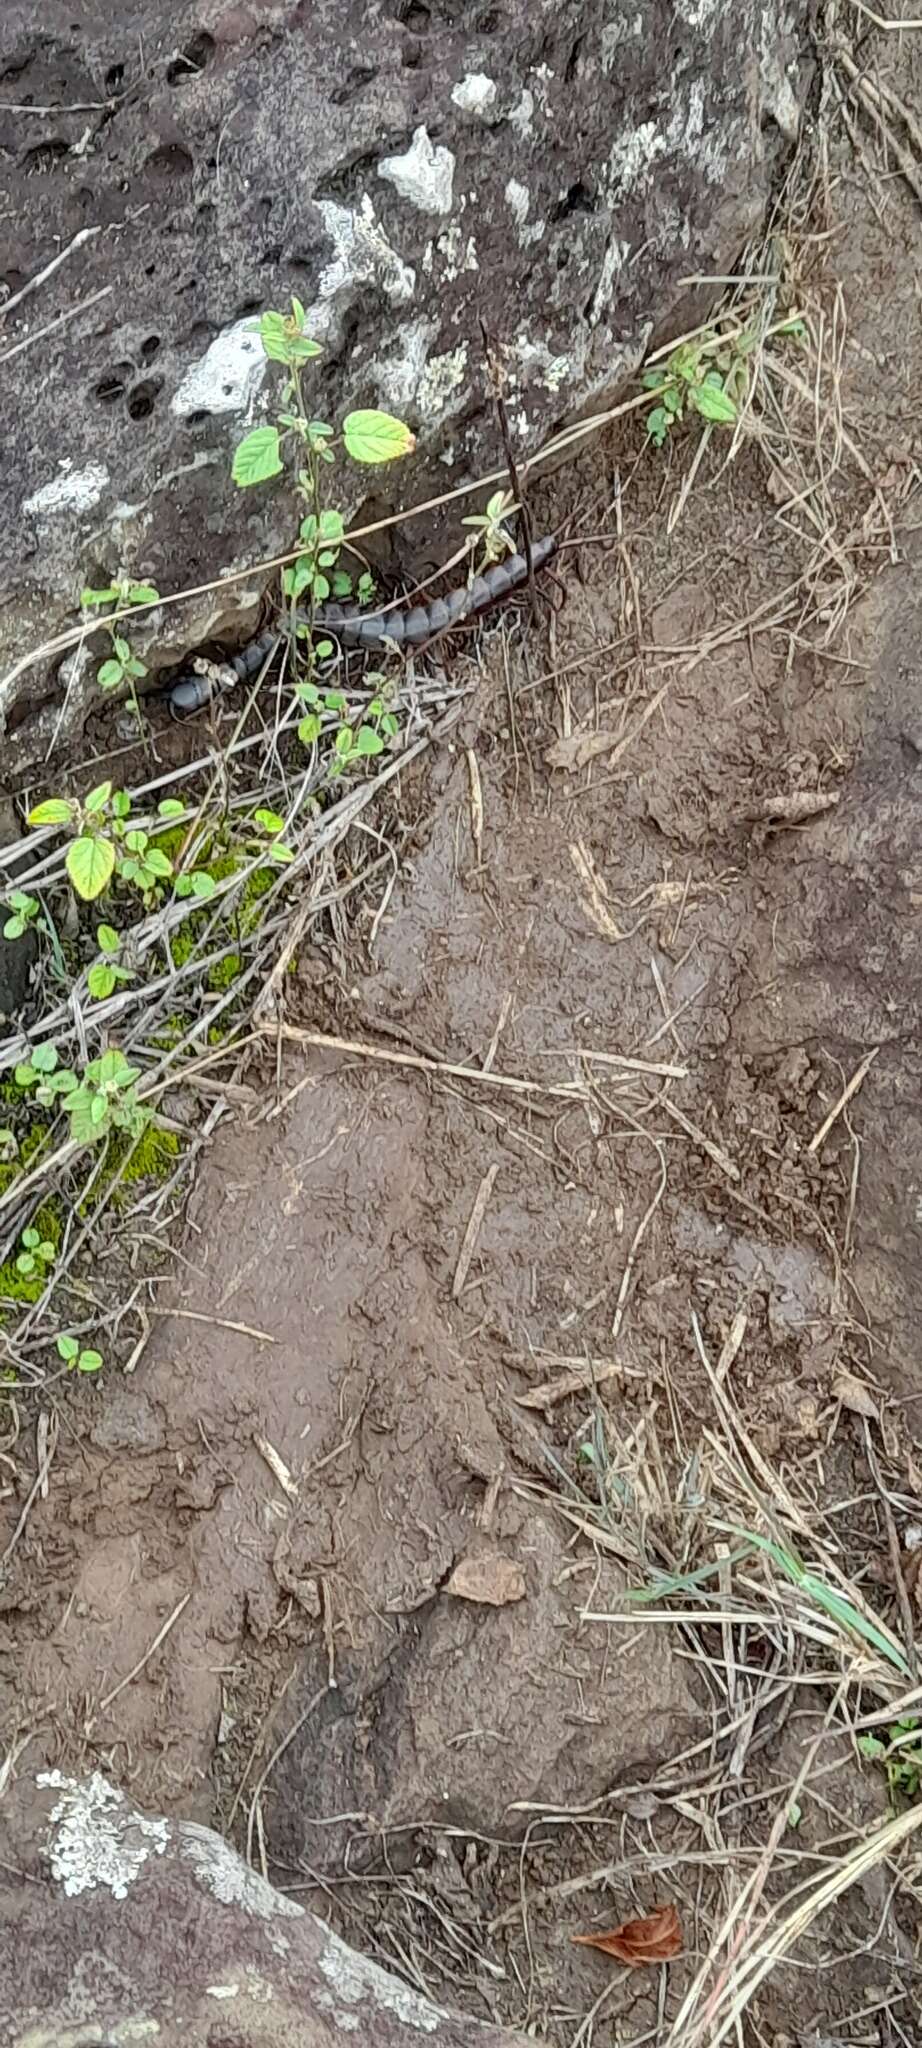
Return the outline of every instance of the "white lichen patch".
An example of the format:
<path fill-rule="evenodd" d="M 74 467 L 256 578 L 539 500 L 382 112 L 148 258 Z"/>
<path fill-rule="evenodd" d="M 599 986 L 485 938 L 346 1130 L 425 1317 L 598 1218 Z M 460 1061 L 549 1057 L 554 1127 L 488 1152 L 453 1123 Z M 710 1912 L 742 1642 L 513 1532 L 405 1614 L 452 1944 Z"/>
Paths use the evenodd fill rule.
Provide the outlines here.
<path fill-rule="evenodd" d="M 319 339 L 324 339 L 333 315 L 334 303 L 344 291 L 350 295 L 356 286 L 366 283 L 377 283 L 391 304 L 406 304 L 415 294 L 416 272 L 403 262 L 391 245 L 377 220 L 370 197 L 366 193 L 357 212 L 328 201 L 316 201 L 326 233 L 334 244 L 334 257 L 321 273 L 317 301 L 308 314 L 308 330 Z"/>
<path fill-rule="evenodd" d="M 512 213 L 517 226 L 522 226 L 527 219 L 530 202 L 530 196 L 527 188 L 514 178 L 507 182 L 504 195 Z"/>
<path fill-rule="evenodd" d="M 470 73 L 453 87 L 450 96 L 452 101 L 461 111 L 482 119 L 488 118 L 494 110 L 497 102 L 497 87 L 495 81 L 484 73 Z"/>
<path fill-rule="evenodd" d="M 328 1933 L 324 1948 L 318 1959 L 318 1966 L 333 1988 L 338 2003 L 347 2007 L 366 2002 L 392 2014 L 404 2025 L 428 2033 L 435 2032 L 447 2014 L 375 1964 L 351 1950 L 334 1933 Z"/>
<path fill-rule="evenodd" d="M 130 1809 L 123 1795 L 97 1772 L 81 1784 L 54 1770 L 37 1774 L 38 1787 L 58 1789 L 61 1794 L 50 1815 L 51 1833 L 47 1851 L 51 1872 L 69 1898 L 99 1887 L 110 1890 L 114 1898 L 124 1898 L 151 1855 L 162 1855 L 170 1840 L 169 1824 L 164 1820 L 149 1820 Z"/>
<path fill-rule="evenodd" d="M 514 389 L 522 383 L 538 383 L 551 394 L 556 394 L 562 385 L 572 374 L 572 364 L 567 356 L 553 354 L 545 342 L 533 342 L 523 334 L 502 352 L 509 365 L 510 377 Z"/>
<path fill-rule="evenodd" d="M 468 351 L 466 342 L 461 342 L 456 349 L 431 357 L 426 364 L 418 383 L 416 401 L 422 421 L 431 425 L 440 420 L 451 408 L 451 401 L 464 386 L 466 381 Z"/>
<path fill-rule="evenodd" d="M 461 272 L 476 272 L 478 268 L 475 239 L 471 234 L 465 237 L 460 219 L 456 218 L 449 227 L 438 239 L 436 247 L 443 260 L 442 282 L 453 282 Z"/>
<path fill-rule="evenodd" d="M 278 1917 L 303 1918 L 304 1910 L 299 1904 L 274 1890 L 259 1874 L 244 1863 L 231 1846 L 210 1830 L 190 1821 L 178 1826 L 178 1843 L 182 1859 L 192 1865 L 199 1883 L 223 1904 L 237 1906 L 253 1917 L 268 1921 Z"/>
<path fill-rule="evenodd" d="M 677 14 L 689 26 L 695 28 L 706 27 L 713 21 L 734 4 L 734 0 L 677 0 Z"/>
<path fill-rule="evenodd" d="M 608 76 L 614 70 L 618 61 L 620 52 L 627 41 L 635 39 L 641 35 L 643 26 L 642 14 L 638 13 L 630 21 L 626 18 L 602 25 L 600 36 L 600 52 L 603 72 Z"/>
<path fill-rule="evenodd" d="M 109 472 L 100 464 L 90 464 L 76 471 L 69 460 L 61 464 L 58 475 L 36 490 L 23 504 L 22 510 L 24 514 L 46 519 L 68 512 L 82 513 L 90 510 L 99 500 L 109 480 Z"/>
<path fill-rule="evenodd" d="M 726 153 L 716 126 L 705 136 L 705 100 L 703 79 L 695 78 L 685 96 L 678 98 L 668 123 L 662 128 L 648 121 L 620 136 L 612 149 L 602 179 L 605 196 L 611 204 L 647 189 L 656 165 L 663 157 L 683 157 L 700 166 L 711 183 L 720 183 L 726 174 L 727 164 Z"/>
<path fill-rule="evenodd" d="M 434 146 L 424 124 L 415 130 L 410 147 L 403 155 L 382 159 L 378 165 L 378 175 L 393 185 L 399 196 L 421 211 L 448 214 L 452 209 L 455 156 L 443 146 Z"/>
<path fill-rule="evenodd" d="M 250 319 L 243 319 L 221 332 L 209 346 L 203 357 L 186 371 L 171 401 L 171 410 L 182 417 L 198 411 L 216 414 L 247 414 L 261 386 L 267 366 L 259 335 Z"/>
<path fill-rule="evenodd" d="M 532 137 L 535 106 L 534 96 L 528 88 L 523 88 L 518 101 L 508 115 L 509 122 L 524 141 Z"/>

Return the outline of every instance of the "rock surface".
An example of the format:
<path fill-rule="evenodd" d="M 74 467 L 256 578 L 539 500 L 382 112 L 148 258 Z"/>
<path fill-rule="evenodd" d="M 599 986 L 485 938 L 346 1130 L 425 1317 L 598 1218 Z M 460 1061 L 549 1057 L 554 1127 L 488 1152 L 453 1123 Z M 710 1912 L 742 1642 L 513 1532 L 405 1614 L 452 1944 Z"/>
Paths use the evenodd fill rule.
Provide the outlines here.
<path fill-rule="evenodd" d="M 14 672 L 24 656 L 71 620 L 82 583 L 121 568 L 143 569 L 164 592 L 201 584 L 290 544 L 294 520 L 283 493 L 236 494 L 227 471 L 244 423 L 265 414 L 273 384 L 248 323 L 255 311 L 299 294 L 325 351 L 317 372 L 318 410 L 334 423 L 351 404 L 381 404 L 407 417 L 420 434 L 420 458 L 386 474 L 387 503 L 410 503 L 496 465 L 497 441 L 482 368 L 481 316 L 502 352 L 512 428 L 520 450 L 532 450 L 564 416 L 600 405 L 636 366 L 652 333 L 704 304 L 681 280 L 726 269 L 760 216 L 780 142 L 795 131 L 810 0 L 505 0 L 501 7 L 428 0 L 123 0 L 48 0 L 39 25 L 33 0 L 6 0 L 0 23 L 0 135 L 5 187 L 0 323 L 6 449 L 0 484 L 4 546 L 0 582 L 0 724 L 51 699 L 33 734 L 45 747 L 68 680 L 67 726 L 79 722 L 97 665 L 84 654 L 62 679 L 50 657 Z M 152 620 L 152 669 L 250 614 L 265 579 L 255 573 Z M 338 501 L 353 509 L 368 479 L 345 475 Z M 405 547 L 431 545 L 432 529 L 418 525 Z M 19 293 L 62 258 L 36 290 Z"/>
<path fill-rule="evenodd" d="M 118 2048 L 147 2038 L 166 2048 L 324 2048 L 356 2037 L 369 2048 L 408 2048 L 426 2038 L 436 2048 L 525 2048 L 524 2037 L 450 2015 L 348 1947 L 319 1920 L 266 1883 L 216 1834 L 195 1824 L 142 1816 L 98 1773 L 79 1782 L 52 1770 L 18 1780 L 0 1803 L 0 2039 L 18 2048 Z"/>

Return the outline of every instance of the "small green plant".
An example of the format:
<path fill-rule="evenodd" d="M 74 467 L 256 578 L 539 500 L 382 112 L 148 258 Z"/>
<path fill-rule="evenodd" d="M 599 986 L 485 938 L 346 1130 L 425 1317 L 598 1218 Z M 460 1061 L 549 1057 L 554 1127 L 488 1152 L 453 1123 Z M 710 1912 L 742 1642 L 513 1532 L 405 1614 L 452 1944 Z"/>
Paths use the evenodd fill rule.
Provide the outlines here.
<path fill-rule="evenodd" d="M 37 1100 L 47 1107 L 61 1102 L 70 1119 L 70 1137 L 79 1144 L 96 1144 L 113 1129 L 123 1130 L 135 1137 L 145 1130 L 151 1113 L 138 1102 L 135 1085 L 142 1070 L 129 1064 L 119 1049 L 110 1048 L 88 1064 L 81 1077 L 72 1069 L 60 1067 L 57 1048 L 48 1042 L 33 1049 L 29 1060 L 15 1067 L 15 1080 L 20 1087 L 34 1093 Z"/>
<path fill-rule="evenodd" d="M 745 335 L 716 353 L 710 345 L 712 337 L 705 333 L 693 341 L 679 345 L 662 366 L 649 368 L 643 375 L 643 387 L 658 394 L 659 401 L 646 416 L 646 431 L 656 447 L 662 447 L 674 426 L 684 418 L 687 410 L 694 411 L 709 424 L 734 425 L 738 417 L 738 402 L 732 391 L 740 386 L 743 390 L 748 373 L 746 357 L 756 342 Z"/>
<path fill-rule="evenodd" d="M 298 735 L 304 745 L 312 745 L 319 741 L 323 728 L 323 711 L 333 712 L 340 720 L 335 732 L 330 768 L 331 775 L 337 775 L 380 754 L 384 749 L 387 739 L 395 737 L 399 731 L 399 720 L 388 708 L 386 684 L 384 677 L 373 675 L 368 678 L 369 683 L 382 685 L 379 694 L 372 699 L 361 714 L 357 724 L 351 723 L 347 716 L 347 701 L 343 691 L 322 691 L 312 682 L 301 682 L 296 686 L 298 696 L 308 708 L 298 727 Z"/>
<path fill-rule="evenodd" d="M 919 1798 L 922 1787 L 922 1722 L 911 1716 L 896 1720 L 887 1727 L 885 1740 L 870 1732 L 858 1737 L 857 1744 L 859 1751 L 864 1758 L 880 1765 L 886 1774 L 891 1804 L 895 1806 L 903 1802 L 913 1803 Z"/>
<path fill-rule="evenodd" d="M 14 940 L 22 936 L 35 925 L 41 915 L 41 906 L 37 899 L 17 889 L 13 889 L 5 901 L 10 914 L 3 926 L 3 937 L 9 940 Z"/>
<path fill-rule="evenodd" d="M 112 651 L 110 657 L 103 661 L 97 673 L 97 681 L 103 690 L 110 691 L 125 683 L 139 730 L 142 722 L 136 687 L 136 681 L 147 674 L 147 667 L 134 653 L 130 643 L 121 629 L 121 622 L 104 618 L 99 621 L 105 625 L 110 637 Z M 110 606 L 119 611 L 132 606 L 149 605 L 158 601 L 159 593 L 152 584 L 123 578 L 101 589 L 85 588 L 81 594 L 81 606 L 86 611 L 102 612 L 103 608 Z"/>
<path fill-rule="evenodd" d="M 477 563 L 480 568 L 486 568 L 514 551 L 514 544 L 508 532 L 506 523 L 519 508 L 509 491 L 501 490 L 492 495 L 485 507 L 483 513 L 465 516 L 460 523 L 472 529 L 478 540 Z"/>
<path fill-rule="evenodd" d="M 20 1241 L 22 1248 L 15 1260 L 16 1272 L 25 1277 L 43 1277 L 54 1262 L 56 1255 L 56 1247 L 51 1241 L 42 1238 L 40 1232 L 32 1226 L 23 1230 Z"/>
<path fill-rule="evenodd" d="M 102 1354 L 94 1349 L 81 1347 L 77 1339 L 70 1335 L 60 1335 L 56 1340 L 56 1347 L 59 1355 L 68 1369 L 86 1375 L 91 1375 L 99 1372 L 104 1364 Z"/>
<path fill-rule="evenodd" d="M 283 572 L 283 593 L 291 608 L 292 628 L 304 642 L 308 672 L 312 680 L 316 663 L 334 653 L 329 639 L 313 644 L 312 626 L 315 607 L 333 597 L 340 599 L 351 594 L 354 583 L 339 561 L 345 535 L 342 513 L 324 503 L 323 470 L 334 463 L 339 448 L 360 465 L 381 465 L 403 457 L 414 449 L 416 439 L 408 427 L 392 415 L 375 409 L 351 411 L 343 420 L 340 440 L 331 425 L 310 415 L 303 389 L 304 367 L 322 352 L 307 332 L 304 305 L 293 296 L 289 314 L 267 310 L 256 324 L 266 358 L 283 366 L 286 375 L 277 422 L 255 428 L 237 445 L 231 474 L 240 488 L 251 488 L 284 474 L 286 459 L 291 462 L 296 493 L 303 507 L 299 530 L 300 551 L 294 564 Z M 371 576 L 363 571 L 355 588 L 360 602 L 366 602 L 374 592 Z M 294 606 L 305 603 L 307 621 L 296 627 Z"/>
<path fill-rule="evenodd" d="M 84 799 L 53 797 L 43 800 L 29 812 L 27 822 L 33 828 L 56 826 L 69 829 L 74 835 L 64 861 L 74 891 L 85 901 L 95 901 L 116 876 L 138 890 L 147 908 L 160 899 L 163 884 L 173 877 L 172 863 L 155 843 L 153 833 L 131 822 L 131 799 L 125 790 L 114 790 L 109 780 L 93 788 Z M 177 799 L 165 799 L 158 807 L 158 815 L 166 824 L 184 809 Z"/>
<path fill-rule="evenodd" d="M 111 925 L 102 924 L 97 927 L 97 941 L 102 957 L 88 971 L 87 982 L 90 995 L 96 1000 L 103 1000 L 112 994 L 118 984 L 134 979 L 131 971 L 118 964 L 117 957 L 123 942 L 119 934 Z"/>

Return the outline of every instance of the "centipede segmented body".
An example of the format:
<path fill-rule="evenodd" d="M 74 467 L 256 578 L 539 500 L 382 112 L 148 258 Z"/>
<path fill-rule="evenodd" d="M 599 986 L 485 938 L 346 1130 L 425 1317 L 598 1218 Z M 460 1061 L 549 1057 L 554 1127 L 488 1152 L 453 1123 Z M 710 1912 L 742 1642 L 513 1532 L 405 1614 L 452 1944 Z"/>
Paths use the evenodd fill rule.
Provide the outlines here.
<path fill-rule="evenodd" d="M 516 553 L 488 568 L 469 583 L 426 605 L 404 610 L 370 612 L 330 602 L 317 605 L 311 622 L 306 613 L 298 613 L 297 623 L 338 639 L 345 648 L 374 652 L 385 651 L 387 647 L 416 647 L 491 606 L 527 579 L 530 566 L 523 555 Z M 204 661 L 174 683 L 169 692 L 170 712 L 175 719 L 192 716 L 209 702 L 217 692 L 253 678 L 272 651 L 278 637 L 275 628 L 270 628 L 220 666 Z M 542 568 L 557 550 L 557 537 L 549 535 L 531 543 L 531 568 L 536 571 Z"/>

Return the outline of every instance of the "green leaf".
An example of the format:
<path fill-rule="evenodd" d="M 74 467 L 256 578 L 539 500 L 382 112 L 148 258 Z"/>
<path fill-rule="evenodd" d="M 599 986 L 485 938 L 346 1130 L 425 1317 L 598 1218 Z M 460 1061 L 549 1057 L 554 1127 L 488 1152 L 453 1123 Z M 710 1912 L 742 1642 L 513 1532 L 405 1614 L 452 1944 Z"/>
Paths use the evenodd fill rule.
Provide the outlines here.
<path fill-rule="evenodd" d="M 191 893 L 199 900 L 206 900 L 214 895 L 217 885 L 213 876 L 205 870 L 195 871 L 191 878 Z"/>
<path fill-rule="evenodd" d="M 662 446 L 670 425 L 670 416 L 663 406 L 652 409 L 646 420 L 646 431 L 656 446 Z"/>
<path fill-rule="evenodd" d="M 101 950 L 105 953 L 117 953 L 121 942 L 118 932 L 110 925 L 104 923 L 97 927 L 97 942 Z"/>
<path fill-rule="evenodd" d="M 129 642 L 122 636 L 117 633 L 113 635 L 113 644 L 114 650 L 120 661 L 123 663 L 127 662 L 131 654 L 131 650 Z"/>
<path fill-rule="evenodd" d="M 374 594 L 375 590 L 374 580 L 370 572 L 366 571 L 360 575 L 356 588 L 357 596 L 360 603 L 364 605 L 370 601 Z"/>
<path fill-rule="evenodd" d="M 321 729 L 321 720 L 314 714 L 308 714 L 299 723 L 297 729 L 298 738 L 304 746 L 314 745 L 320 737 Z"/>
<path fill-rule="evenodd" d="M 120 592 L 118 585 L 111 585 L 103 589 L 84 588 L 81 593 L 80 603 L 83 608 L 93 608 L 115 601 L 119 598 Z"/>
<path fill-rule="evenodd" d="M 378 732 L 372 726 L 364 725 L 359 728 L 355 741 L 355 752 L 359 757 L 367 758 L 381 754 L 384 749 L 384 743 Z"/>
<path fill-rule="evenodd" d="M 77 1361 L 77 1369 L 79 1373 L 86 1375 L 96 1374 L 103 1366 L 103 1356 L 95 1349 L 89 1348 L 80 1351 Z"/>
<path fill-rule="evenodd" d="M 150 874 L 161 879 L 168 879 L 173 873 L 172 862 L 158 847 L 149 847 L 145 855 L 145 865 Z"/>
<path fill-rule="evenodd" d="M 14 1079 L 18 1087 L 26 1088 L 31 1086 L 39 1078 L 30 1063 L 19 1063 L 14 1070 Z"/>
<path fill-rule="evenodd" d="M 18 1255 L 15 1261 L 15 1267 L 17 1272 L 25 1276 L 31 1275 L 35 1271 L 36 1261 L 31 1252 L 26 1251 Z"/>
<path fill-rule="evenodd" d="M 336 712 L 341 712 L 345 711 L 346 699 L 344 693 L 335 691 L 329 691 L 324 694 L 324 704 L 327 709 Z"/>
<path fill-rule="evenodd" d="M 342 726 L 337 732 L 335 742 L 335 751 L 342 761 L 348 758 L 352 754 L 353 743 L 353 734 L 350 726 Z"/>
<path fill-rule="evenodd" d="M 284 820 L 280 815 L 269 809 L 259 808 L 253 815 L 253 821 L 269 833 L 276 834 L 284 830 Z"/>
<path fill-rule="evenodd" d="M 112 993 L 116 985 L 116 971 L 111 965 L 98 961 L 88 970 L 87 984 L 90 995 L 97 1000 L 104 1000 Z"/>
<path fill-rule="evenodd" d="M 313 576 L 313 562 L 310 556 L 302 555 L 291 568 L 285 570 L 283 577 L 284 592 L 287 597 L 297 599 L 310 584 Z"/>
<path fill-rule="evenodd" d="M 167 798 L 158 803 L 158 815 L 165 819 L 172 819 L 180 817 L 184 814 L 185 806 L 180 800 Z"/>
<path fill-rule="evenodd" d="M 159 592 L 152 584 L 146 583 L 130 584 L 126 595 L 128 602 L 133 605 L 150 604 L 159 602 Z"/>
<path fill-rule="evenodd" d="M 3 926 L 3 936 L 9 940 L 14 940 L 23 935 L 27 928 L 24 919 L 17 915 L 12 915 Z"/>
<path fill-rule="evenodd" d="M 68 1335 L 59 1335 L 56 1340 L 56 1348 L 61 1358 L 68 1364 L 74 1363 L 78 1355 L 79 1347 L 76 1339 Z"/>
<path fill-rule="evenodd" d="M 337 544 L 341 543 L 344 537 L 344 522 L 341 513 L 332 508 L 327 508 L 320 514 L 320 534 L 322 539 L 328 543 Z"/>
<path fill-rule="evenodd" d="M 116 687 L 123 679 L 124 670 L 121 661 L 110 658 L 102 663 L 97 673 L 97 681 L 100 687 L 105 690 Z"/>
<path fill-rule="evenodd" d="M 390 414 L 372 409 L 348 413 L 343 423 L 343 437 L 346 450 L 353 460 L 363 464 L 383 464 L 409 454 L 415 446 L 415 437 L 407 426 Z"/>
<path fill-rule="evenodd" d="M 112 798 L 111 807 L 113 816 L 121 820 L 126 819 L 130 814 L 131 801 L 128 791 L 121 790 L 116 792 Z"/>
<path fill-rule="evenodd" d="M 30 826 L 37 827 L 69 824 L 73 819 L 76 807 L 71 801 L 60 798 L 51 798 L 40 803 L 29 812 L 27 822 Z"/>
<path fill-rule="evenodd" d="M 115 849 L 109 840 L 81 834 L 69 847 L 65 863 L 71 882 L 77 894 L 85 901 L 95 900 L 103 891 L 111 879 L 115 865 Z"/>
<path fill-rule="evenodd" d="M 43 1042 L 33 1049 L 31 1053 L 31 1064 L 36 1073 L 43 1074 L 50 1074 L 57 1068 L 59 1056 L 56 1046 L 49 1042 Z"/>
<path fill-rule="evenodd" d="M 316 656 L 318 660 L 324 660 L 329 658 L 334 652 L 333 642 L 327 639 L 322 639 L 316 643 L 314 650 Z"/>
<path fill-rule="evenodd" d="M 133 678 L 138 678 L 142 677 L 148 673 L 147 666 L 138 658 L 132 655 L 125 663 L 125 672 Z"/>
<path fill-rule="evenodd" d="M 80 1144 L 95 1144 L 103 1133 L 92 1118 L 92 1105 L 97 1098 L 89 1088 L 79 1087 L 69 1095 L 67 1104 L 70 1120 L 70 1134 L 73 1140 Z"/>
<path fill-rule="evenodd" d="M 692 404 L 701 416 L 708 422 L 722 424 L 733 424 L 737 418 L 737 408 L 732 398 L 723 388 L 709 382 L 704 382 L 692 388 L 690 395 Z"/>
<path fill-rule="evenodd" d="M 125 833 L 124 842 L 127 849 L 133 854 L 145 854 L 149 841 L 149 835 L 143 828 L 135 827 Z"/>
<path fill-rule="evenodd" d="M 111 781 L 104 781 L 90 792 L 84 800 L 84 809 L 89 813 L 94 814 L 102 812 L 111 795 L 112 787 Z"/>
<path fill-rule="evenodd" d="M 271 426 L 262 426 L 252 430 L 237 447 L 233 461 L 232 472 L 233 480 L 242 488 L 247 488 L 267 480 L 280 473 L 283 467 L 280 456 L 278 428 Z"/>
<path fill-rule="evenodd" d="M 286 326 L 286 316 L 277 311 L 266 311 L 260 316 L 258 327 L 264 354 L 270 359 L 287 365 L 290 359 L 288 341 L 285 330 Z"/>
<path fill-rule="evenodd" d="M 328 579 L 321 573 L 315 572 L 312 578 L 312 589 L 314 598 L 317 603 L 325 603 L 330 596 L 330 585 Z"/>
<path fill-rule="evenodd" d="M 345 571 L 337 569 L 331 579 L 332 592 L 336 600 L 351 596 L 353 587 L 352 578 Z"/>
<path fill-rule="evenodd" d="M 38 1230 L 33 1227 L 27 1227 L 22 1231 L 21 1241 L 24 1247 L 29 1250 L 35 1249 L 40 1243 L 40 1236 Z"/>

